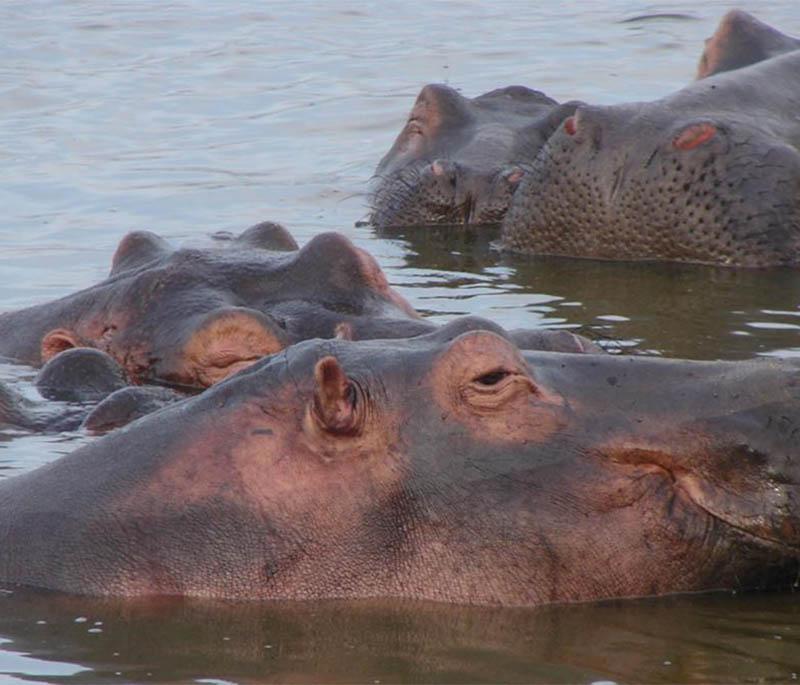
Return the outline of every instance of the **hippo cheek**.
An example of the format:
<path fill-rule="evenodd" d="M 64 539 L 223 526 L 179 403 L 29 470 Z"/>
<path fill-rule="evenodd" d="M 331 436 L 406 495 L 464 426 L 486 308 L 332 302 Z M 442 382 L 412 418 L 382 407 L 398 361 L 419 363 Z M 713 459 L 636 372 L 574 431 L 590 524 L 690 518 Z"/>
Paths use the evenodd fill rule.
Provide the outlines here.
<path fill-rule="evenodd" d="M 204 316 L 192 330 L 179 352 L 160 355 L 154 371 L 154 376 L 176 384 L 198 387 L 209 387 L 246 368 L 265 356 L 276 353 L 288 346 L 289 341 L 285 332 L 268 317 L 255 310 L 231 307 L 218 310 Z"/>
<path fill-rule="evenodd" d="M 760 467 L 769 460 L 766 456 L 757 453 L 744 444 L 706 453 L 675 449 L 683 440 L 680 435 L 670 436 L 650 436 L 645 443 L 637 439 L 621 441 L 606 445 L 601 449 L 603 459 L 630 469 L 628 475 L 636 479 L 643 473 L 660 476 L 672 493 L 696 512 L 728 528 L 770 545 L 800 547 L 800 525 L 796 511 L 797 485 L 766 476 Z M 700 433 L 693 436 L 692 442 L 702 445 L 711 442 L 710 437 Z"/>

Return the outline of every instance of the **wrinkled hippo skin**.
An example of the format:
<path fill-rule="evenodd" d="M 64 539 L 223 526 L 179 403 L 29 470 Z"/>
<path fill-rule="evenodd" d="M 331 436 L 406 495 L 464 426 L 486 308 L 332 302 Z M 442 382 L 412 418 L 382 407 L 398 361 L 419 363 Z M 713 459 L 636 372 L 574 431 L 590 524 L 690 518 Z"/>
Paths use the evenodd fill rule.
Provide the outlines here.
<path fill-rule="evenodd" d="M 800 40 L 787 35 L 768 25 L 746 12 L 734 9 L 728 12 L 723 18 L 713 36 L 707 39 L 705 48 L 698 65 L 697 78 L 701 79 L 721 72 L 734 70 L 789 52 L 800 49 Z"/>
<path fill-rule="evenodd" d="M 575 110 L 575 103 L 560 104 L 540 92 L 519 86 L 497 89 L 474 98 L 467 98 L 445 85 L 432 84 L 424 87 L 418 96 L 404 128 L 376 170 L 371 201 L 371 222 L 378 228 L 405 225 L 460 224 L 494 224 L 501 220 L 528 165 L 545 141 L 561 122 Z"/>
<path fill-rule="evenodd" d="M 156 386 L 140 386 L 132 387 L 122 368 L 107 354 L 91 348 L 75 348 L 61 353 L 50 359 L 40 371 L 35 382 L 38 391 L 46 401 L 37 401 L 27 398 L 8 385 L 0 384 L 0 428 L 12 428 L 43 433 L 55 433 L 83 428 L 94 433 L 105 433 L 186 397 L 184 393 Z"/>
<path fill-rule="evenodd" d="M 532 352 L 524 355 L 493 327 L 474 320 L 412 339 L 388 341 L 307 340 L 270 357 L 198 396 L 146 418 L 35 471 L 0 482 L 0 581 L 91 595 L 178 595 L 246 599 L 361 598 L 383 596 L 485 604 L 525 605 L 706 590 L 789 586 L 797 577 L 800 539 L 800 365 L 774 360 L 732 363 Z"/>
<path fill-rule="evenodd" d="M 407 336 L 429 331 L 432 325 L 424 322 L 400 295 L 390 288 L 375 259 L 338 233 L 316 235 L 301 250 L 283 227 L 268 222 L 253 227 L 223 246 L 204 249 L 175 249 L 154 233 L 134 232 L 123 239 L 114 255 L 110 277 L 97 285 L 55 301 L 0 316 L 0 354 L 35 367 L 66 348 L 93 347 L 110 354 L 136 383 L 154 379 L 192 387 L 205 387 L 300 339 L 334 336 L 343 324 L 354 338 Z"/>
<path fill-rule="evenodd" d="M 422 320 L 412 307 L 390 286 L 374 258 L 337 232 L 317 235 L 300 249 L 285 228 L 266 221 L 229 240 L 227 246 L 202 249 L 175 249 L 154 233 L 134 232 L 123 239 L 114 255 L 110 277 L 97 285 L 55 301 L 0 316 L 0 354 L 35 367 L 66 350 L 88 346 L 106 353 L 122 366 L 123 373 L 133 384 L 156 380 L 187 389 L 207 387 L 299 340 L 314 338 L 378 339 L 416 336 L 436 330 L 436 324 Z M 555 347 L 564 351 L 589 351 L 592 343 L 583 338 L 564 336 L 563 332 L 543 332 L 526 338 L 539 337 L 546 350 Z M 53 380 L 48 391 L 58 395 L 58 380 Z"/>
<path fill-rule="evenodd" d="M 653 102 L 602 106 L 581 106 L 544 145 L 530 172 L 523 178 L 502 226 L 502 243 L 510 250 L 527 253 L 624 260 L 662 260 L 756 267 L 797 264 L 800 260 L 800 123 L 800 51 L 793 51 L 752 65 L 699 80 L 672 95 Z"/>

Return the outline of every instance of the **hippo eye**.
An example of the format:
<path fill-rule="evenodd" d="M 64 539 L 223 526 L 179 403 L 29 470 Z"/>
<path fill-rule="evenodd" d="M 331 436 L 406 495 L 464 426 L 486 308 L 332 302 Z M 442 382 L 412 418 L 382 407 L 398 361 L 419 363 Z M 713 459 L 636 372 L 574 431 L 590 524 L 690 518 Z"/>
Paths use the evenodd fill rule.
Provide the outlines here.
<path fill-rule="evenodd" d="M 509 376 L 510 372 L 503 370 L 495 370 L 497 371 L 490 372 L 476 378 L 473 382 L 485 386 L 492 386 L 496 385 L 505 378 Z"/>
<path fill-rule="evenodd" d="M 483 373 L 474 378 L 463 387 L 461 393 L 461 398 L 475 410 L 480 411 L 489 411 L 498 409 L 520 396 L 535 393 L 535 388 L 530 378 L 525 374 L 519 371 L 500 368 Z"/>

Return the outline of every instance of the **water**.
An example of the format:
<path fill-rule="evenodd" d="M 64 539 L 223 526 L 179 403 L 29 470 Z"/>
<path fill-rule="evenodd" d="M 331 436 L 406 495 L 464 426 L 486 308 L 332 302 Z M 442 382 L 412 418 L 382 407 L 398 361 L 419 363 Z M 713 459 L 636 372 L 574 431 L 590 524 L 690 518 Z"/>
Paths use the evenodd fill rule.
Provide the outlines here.
<path fill-rule="evenodd" d="M 353 2 L 69 2 L 7 0 L 0 5 L 0 246 L 0 311 L 43 302 L 102 279 L 118 240 L 131 229 L 151 229 L 177 243 L 202 242 L 215 230 L 238 231 L 262 219 L 285 223 L 301 243 L 321 230 L 339 229 L 377 256 L 392 282 L 417 308 L 440 322 L 464 313 L 485 315 L 507 326 L 570 327 L 621 348 L 698 359 L 800 355 L 800 272 L 780 269 L 752 272 L 690 266 L 598 263 L 578 260 L 501 258 L 489 248 L 488 235 L 445 239 L 436 232 L 406 231 L 379 239 L 354 223 L 366 213 L 365 183 L 397 133 L 421 85 L 444 81 L 472 96 L 514 82 L 543 90 L 553 97 L 607 103 L 659 97 L 691 81 L 702 44 L 731 2 L 530 1 Z M 427 605 L 316 604 L 263 607 L 190 603 L 129 605 L 17 593 L 0 597 L 0 679 L 49 682 L 432 681 L 787 682 L 800 670 L 796 600 L 787 596 L 700 597 L 515 611 Z M 0 435 L 0 474 L 13 475 L 50 461 L 90 439 L 82 435 L 32 436 Z M 795 0 L 762 0 L 753 8 L 762 19 L 800 36 L 800 11 Z M 0 364 L 0 378 L 33 395 L 31 369 Z"/>

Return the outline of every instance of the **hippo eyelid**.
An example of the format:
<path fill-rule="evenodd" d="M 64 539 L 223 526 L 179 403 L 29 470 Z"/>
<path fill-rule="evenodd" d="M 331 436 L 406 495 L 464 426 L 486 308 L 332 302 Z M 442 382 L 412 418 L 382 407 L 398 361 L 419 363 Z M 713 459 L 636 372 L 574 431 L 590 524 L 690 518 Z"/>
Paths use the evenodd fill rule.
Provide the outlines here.
<path fill-rule="evenodd" d="M 474 379 L 473 382 L 481 385 L 490 386 L 494 386 L 507 377 L 512 373 L 510 371 L 503 369 L 499 369 L 484 374 Z"/>

